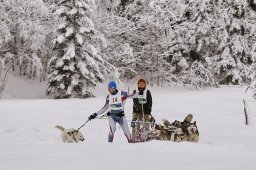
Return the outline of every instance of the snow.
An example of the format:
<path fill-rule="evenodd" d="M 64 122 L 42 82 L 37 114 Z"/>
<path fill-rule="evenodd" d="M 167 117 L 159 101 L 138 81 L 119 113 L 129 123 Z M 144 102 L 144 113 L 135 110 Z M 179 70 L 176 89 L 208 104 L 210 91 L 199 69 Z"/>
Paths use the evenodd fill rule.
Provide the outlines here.
<path fill-rule="evenodd" d="M 62 89 L 66 88 L 64 87 L 66 86 L 62 83 L 58 86 Z"/>
<path fill-rule="evenodd" d="M 86 24 L 86 26 L 91 27 L 93 28 L 94 26 L 94 22 L 93 24 L 92 20 L 87 17 L 86 18 L 85 16 L 84 21 Z"/>
<path fill-rule="evenodd" d="M 70 43 L 68 46 L 67 51 L 63 57 L 64 60 L 70 60 L 70 59 L 75 57 L 76 56 L 76 52 L 75 45 L 74 43 Z"/>
<path fill-rule="evenodd" d="M 78 67 L 79 67 L 82 74 L 85 75 L 85 74 L 88 75 L 89 74 L 89 70 L 86 68 L 86 64 L 84 62 L 80 61 L 78 63 Z"/>
<path fill-rule="evenodd" d="M 72 27 L 67 27 L 66 30 L 65 36 L 68 37 L 72 34 L 74 33 L 74 28 Z"/>
<path fill-rule="evenodd" d="M 94 56 L 98 54 L 98 51 L 93 45 L 89 44 L 88 43 L 87 47 L 90 51 L 92 54 L 93 56 L 94 54 Z"/>
<path fill-rule="evenodd" d="M 56 40 L 58 43 L 63 43 L 65 39 L 66 38 L 62 35 L 59 35 Z"/>
<path fill-rule="evenodd" d="M 75 6 L 80 7 L 80 8 L 84 6 L 83 5 L 82 2 L 78 1 L 75 1 Z"/>
<path fill-rule="evenodd" d="M 83 44 L 83 38 L 80 34 L 76 34 L 76 38 L 78 43 L 81 45 Z"/>
<path fill-rule="evenodd" d="M 78 85 L 79 82 L 76 80 L 72 80 L 71 83 L 73 85 Z"/>
<path fill-rule="evenodd" d="M 64 23 L 60 23 L 58 27 L 58 29 L 62 29 L 66 27 L 66 22 L 62 22 Z"/>
<path fill-rule="evenodd" d="M 93 29 L 85 27 L 81 27 L 80 29 L 80 33 L 84 34 L 82 33 L 86 32 L 88 33 Z"/>
<path fill-rule="evenodd" d="M 64 63 L 63 59 L 58 59 L 56 64 L 56 68 L 62 67 L 64 64 Z"/>
<path fill-rule="evenodd" d="M 58 9 L 57 9 L 55 13 L 57 15 L 62 15 L 60 14 L 65 13 L 65 9 L 66 8 L 62 7 Z"/>
<path fill-rule="evenodd" d="M 95 66 L 96 68 L 96 63 L 94 59 L 87 53 L 86 53 L 84 57 L 86 58 L 86 60 L 87 64 L 91 66 Z"/>
<path fill-rule="evenodd" d="M 73 84 L 70 84 L 67 89 L 67 94 L 71 95 L 72 94 L 73 86 L 74 88 Z"/>
<path fill-rule="evenodd" d="M 26 99 L 43 98 L 47 98 L 46 94 L 45 96 L 46 86 L 47 82 L 41 82 L 38 80 L 30 80 L 23 77 L 18 77 L 11 75 L 10 74 L 6 85 L 2 95 L 2 98 L 7 99 Z"/>
<path fill-rule="evenodd" d="M 72 9 L 67 13 L 70 15 L 75 15 L 77 13 L 77 9 L 74 8 Z"/>
<path fill-rule="evenodd" d="M 81 129 L 85 136 L 85 141 L 77 144 L 63 144 L 60 136 L 61 132 L 53 127 L 57 124 L 62 125 L 66 128 L 78 128 L 86 121 L 89 115 L 95 112 L 104 105 L 107 92 L 105 83 L 98 87 L 95 91 L 97 97 L 88 99 L 56 100 L 44 99 L 12 99 L 0 101 L 0 134 L 1 138 L 0 143 L 0 169 L 7 170 L 35 170 L 33 169 L 41 170 L 50 169 L 59 170 L 82 169 L 99 170 L 123 168 L 123 170 L 138 169 L 142 169 L 153 170 L 157 169 L 166 170 L 174 169 L 207 170 L 215 169 L 232 170 L 242 170 L 240 169 L 253 170 L 256 168 L 256 147 L 255 143 L 256 137 L 255 129 L 256 111 L 256 101 L 249 96 L 244 96 L 245 87 L 224 86 L 220 88 L 211 88 L 198 90 L 179 88 L 167 88 L 163 89 L 154 87 L 149 87 L 152 93 L 153 99 L 153 110 L 152 112 L 158 123 L 162 118 L 166 118 L 171 121 L 177 120 L 181 120 L 189 113 L 193 114 L 199 128 L 200 136 L 199 143 L 192 143 L 184 142 L 180 143 L 157 141 L 144 143 L 132 144 L 127 143 L 126 139 L 121 129 L 117 126 L 114 140 L 111 144 L 107 142 L 107 137 L 109 129 L 107 120 L 103 119 L 96 119 L 89 122 Z M 246 98 L 251 116 L 251 126 L 244 126 L 243 98 Z M 132 102 L 130 98 L 126 103 L 125 107 L 127 120 L 131 120 Z M 124 84 L 123 89 L 128 89 Z M 130 86 L 130 91 L 135 87 Z"/>

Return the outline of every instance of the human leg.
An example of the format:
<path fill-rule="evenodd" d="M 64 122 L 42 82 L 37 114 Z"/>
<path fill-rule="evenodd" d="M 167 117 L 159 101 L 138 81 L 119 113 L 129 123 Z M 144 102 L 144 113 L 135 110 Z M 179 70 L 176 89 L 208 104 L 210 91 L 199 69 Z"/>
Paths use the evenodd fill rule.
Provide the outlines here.
<path fill-rule="evenodd" d="M 108 138 L 108 142 L 113 142 L 114 135 L 116 128 L 116 121 L 110 116 L 108 117 L 110 130 L 109 133 Z"/>
<path fill-rule="evenodd" d="M 119 120 L 118 122 L 120 125 L 129 143 L 131 142 L 131 136 L 127 122 L 126 118 L 124 117 L 126 116 L 122 116 Z"/>
<path fill-rule="evenodd" d="M 138 114 L 137 113 L 133 113 L 131 126 L 132 128 L 132 136 L 131 140 L 134 141 L 135 141 L 135 137 L 136 129 L 135 130 L 136 126 L 135 120 L 136 122 L 138 118 L 137 117 Z"/>

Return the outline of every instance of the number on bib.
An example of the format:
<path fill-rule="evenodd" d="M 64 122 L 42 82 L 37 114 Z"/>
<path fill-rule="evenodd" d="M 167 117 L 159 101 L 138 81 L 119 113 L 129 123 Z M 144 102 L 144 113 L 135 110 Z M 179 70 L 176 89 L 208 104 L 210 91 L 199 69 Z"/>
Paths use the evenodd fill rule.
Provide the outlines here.
<path fill-rule="evenodd" d="M 113 98 L 113 103 L 116 102 L 117 102 L 117 97 L 115 98 Z"/>

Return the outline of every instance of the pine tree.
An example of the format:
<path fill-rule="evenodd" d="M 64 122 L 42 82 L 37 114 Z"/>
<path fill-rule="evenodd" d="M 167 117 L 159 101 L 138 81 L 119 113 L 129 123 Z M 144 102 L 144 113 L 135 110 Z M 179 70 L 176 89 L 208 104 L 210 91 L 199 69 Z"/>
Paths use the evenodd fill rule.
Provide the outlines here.
<path fill-rule="evenodd" d="M 58 5 L 59 7 L 56 13 L 62 20 L 57 30 L 58 34 L 57 38 L 54 41 L 56 54 L 49 63 L 49 80 L 47 94 L 54 98 L 71 98 L 92 97 L 93 95 L 91 89 L 95 87 L 97 83 L 103 81 L 104 78 L 101 67 L 103 60 L 99 54 L 98 49 L 94 47 L 95 37 L 99 36 L 99 32 L 95 30 L 94 25 L 91 19 L 93 14 L 93 9 L 89 6 L 94 4 L 94 0 L 61 0 Z"/>
<path fill-rule="evenodd" d="M 215 36 L 216 36 L 218 40 L 218 44 L 216 44 L 216 52 L 213 56 L 212 60 L 213 66 L 213 70 L 220 84 L 242 84 L 249 83 L 251 80 L 248 73 L 251 64 L 256 61 L 256 56 L 251 54 L 256 50 L 252 47 L 255 41 L 255 28 L 256 23 L 255 21 L 256 13 L 249 6 L 248 1 L 240 0 L 233 0 L 225 1 L 224 0 L 216 2 L 216 27 L 217 27 Z"/>

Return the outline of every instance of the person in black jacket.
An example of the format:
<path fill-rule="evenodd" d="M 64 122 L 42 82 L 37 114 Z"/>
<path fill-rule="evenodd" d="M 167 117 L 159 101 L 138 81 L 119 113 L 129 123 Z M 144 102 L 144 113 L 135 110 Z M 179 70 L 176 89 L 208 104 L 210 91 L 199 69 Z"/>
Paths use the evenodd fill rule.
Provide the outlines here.
<path fill-rule="evenodd" d="M 150 92 L 146 87 L 147 83 L 145 79 L 141 78 L 137 81 L 138 91 L 138 98 L 134 98 L 133 101 L 133 117 L 131 125 L 132 129 L 132 141 L 135 141 L 135 137 L 136 129 L 134 128 L 138 128 L 139 124 L 135 125 L 135 121 L 139 121 L 150 122 L 152 119 L 151 113 L 152 107 L 152 97 Z M 149 123 L 145 123 L 145 124 L 149 129 Z M 144 121 L 143 119 L 144 117 Z"/>

